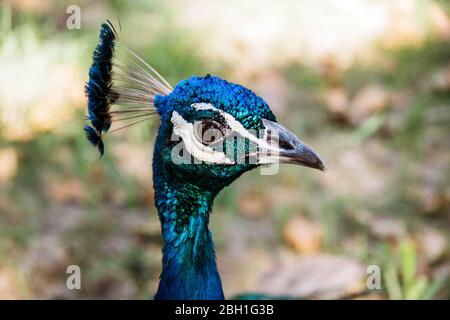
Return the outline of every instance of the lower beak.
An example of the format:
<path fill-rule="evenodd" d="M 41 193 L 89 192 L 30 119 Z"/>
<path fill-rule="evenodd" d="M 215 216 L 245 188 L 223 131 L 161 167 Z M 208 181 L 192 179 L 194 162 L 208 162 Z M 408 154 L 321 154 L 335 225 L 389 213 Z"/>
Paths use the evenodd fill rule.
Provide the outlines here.
<path fill-rule="evenodd" d="M 291 163 L 324 171 L 326 167 L 318 154 L 309 146 L 298 139 L 295 134 L 294 134 L 281 125 L 275 122 L 263 119 L 266 133 L 264 138 L 269 146 L 268 150 L 264 150 L 266 159 L 272 159 L 271 161 L 267 161 L 265 163 L 277 161 L 281 163 Z"/>

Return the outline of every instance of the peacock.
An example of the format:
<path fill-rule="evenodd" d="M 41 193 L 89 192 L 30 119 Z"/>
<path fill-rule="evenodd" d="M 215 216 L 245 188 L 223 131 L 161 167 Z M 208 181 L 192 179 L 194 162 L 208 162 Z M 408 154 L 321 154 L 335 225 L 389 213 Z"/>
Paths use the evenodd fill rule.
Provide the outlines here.
<path fill-rule="evenodd" d="M 93 59 L 85 89 L 88 100 L 88 113 L 86 117 L 90 124 L 85 126 L 84 130 L 88 139 L 99 151 L 102 158 L 105 149 L 103 139 L 107 134 L 159 116 L 160 124 L 154 146 L 152 167 L 155 204 L 159 217 L 163 242 L 162 271 L 155 299 L 169 300 L 194 299 L 224 299 L 222 284 L 216 263 L 212 234 L 208 227 L 213 201 L 217 194 L 244 173 L 260 166 L 275 163 L 292 163 L 320 170 L 325 170 L 324 163 L 316 152 L 279 123 L 266 102 L 250 90 L 212 75 L 194 76 L 180 82 L 173 88 L 158 72 L 122 43 L 112 23 L 107 20 L 101 27 L 99 41 L 93 53 Z M 113 123 L 123 121 L 132 122 L 112 129 Z"/>

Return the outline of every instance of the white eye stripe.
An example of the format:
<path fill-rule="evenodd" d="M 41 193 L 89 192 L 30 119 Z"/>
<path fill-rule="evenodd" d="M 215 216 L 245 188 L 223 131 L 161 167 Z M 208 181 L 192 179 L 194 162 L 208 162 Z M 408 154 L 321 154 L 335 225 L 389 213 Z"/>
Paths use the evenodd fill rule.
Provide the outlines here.
<path fill-rule="evenodd" d="M 188 122 L 179 114 L 175 111 L 173 111 L 171 121 L 173 125 L 173 133 L 182 138 L 187 151 L 198 160 L 211 163 L 220 164 L 234 164 L 234 162 L 226 157 L 225 153 L 215 151 L 209 147 L 204 145 L 195 137 L 194 128 L 193 124 Z"/>
<path fill-rule="evenodd" d="M 209 147 L 202 144 L 196 136 L 194 124 L 188 122 L 177 112 L 173 110 L 171 121 L 173 125 L 173 133 L 179 136 L 183 139 L 186 150 L 199 161 L 218 164 L 235 164 L 235 162 L 228 158 L 224 152 L 216 151 Z M 272 148 L 267 141 L 267 131 L 265 130 L 262 138 L 259 138 L 248 130 L 230 114 L 213 106 L 212 104 L 206 103 L 198 103 L 190 105 L 197 110 L 213 110 L 219 113 L 223 117 L 231 131 L 256 144 L 260 150 L 271 150 Z"/>
<path fill-rule="evenodd" d="M 213 106 L 212 104 L 206 103 L 198 103 L 190 105 L 194 108 L 198 110 L 213 110 L 220 113 L 224 118 L 231 130 L 243 137 L 257 144 L 261 148 L 269 149 L 270 147 L 265 138 L 267 133 L 265 131 L 264 136 L 261 140 L 247 130 L 246 128 L 230 114 Z"/>

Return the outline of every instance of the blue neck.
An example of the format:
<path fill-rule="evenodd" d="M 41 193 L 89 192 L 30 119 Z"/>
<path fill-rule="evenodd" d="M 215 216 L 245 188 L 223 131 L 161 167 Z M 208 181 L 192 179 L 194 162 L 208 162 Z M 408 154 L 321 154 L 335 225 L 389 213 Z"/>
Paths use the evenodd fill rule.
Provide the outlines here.
<path fill-rule="evenodd" d="M 208 228 L 209 216 L 215 194 L 200 190 L 195 186 L 179 182 L 176 177 L 168 173 L 160 161 L 156 161 L 154 156 L 153 171 L 155 195 L 155 203 L 159 214 L 164 242 L 163 253 L 163 268 L 157 293 L 154 299 L 168 299 L 172 300 L 187 299 L 224 299 L 220 277 L 216 266 L 214 247 L 211 233 Z"/>

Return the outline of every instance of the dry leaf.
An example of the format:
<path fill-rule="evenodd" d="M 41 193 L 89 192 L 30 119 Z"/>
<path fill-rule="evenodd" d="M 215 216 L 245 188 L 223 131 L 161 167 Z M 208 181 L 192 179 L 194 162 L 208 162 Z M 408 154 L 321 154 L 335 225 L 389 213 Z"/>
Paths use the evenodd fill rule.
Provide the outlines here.
<path fill-rule="evenodd" d="M 346 118 L 348 110 L 348 106 L 349 102 L 348 94 L 346 90 L 342 88 L 332 88 L 326 92 L 325 96 L 325 100 L 327 104 L 328 109 L 330 110 L 334 117 L 341 118 Z"/>
<path fill-rule="evenodd" d="M 276 265 L 265 275 L 257 289 L 257 291 L 265 294 L 279 296 L 287 296 L 299 298 L 313 297 L 320 298 L 335 298 L 344 295 L 357 292 L 361 289 L 364 284 L 363 278 L 365 273 L 364 268 L 357 260 L 351 258 L 328 255 L 322 255 L 318 256 L 302 257 L 294 260 Z"/>
<path fill-rule="evenodd" d="M 18 155 L 15 149 L 11 147 L 7 147 L 9 148 L 4 148 L 0 149 L 0 182 L 5 182 L 9 181 L 16 175 L 18 168 Z"/>
<path fill-rule="evenodd" d="M 85 189 L 80 181 L 73 179 L 69 179 L 71 180 L 67 180 L 57 183 L 53 183 L 49 185 L 50 191 L 50 195 L 53 200 L 57 202 L 79 202 L 83 200 L 85 196 Z"/>
<path fill-rule="evenodd" d="M 265 196 L 262 192 L 254 191 L 255 190 L 243 193 L 239 200 L 238 207 L 239 205 L 239 212 L 244 216 L 251 218 L 259 217 L 266 213 L 268 209 L 269 204 Z"/>
<path fill-rule="evenodd" d="M 444 234 L 438 230 L 430 227 L 422 227 L 417 233 L 417 237 L 416 242 L 426 258 L 429 262 L 433 262 L 437 260 L 444 254 L 447 247 L 447 240 Z"/>
<path fill-rule="evenodd" d="M 312 254 L 316 253 L 320 251 L 321 245 L 323 238 L 323 233 L 322 229 L 320 225 L 314 222 L 308 220 L 299 215 L 295 215 L 285 226 L 283 232 L 283 236 L 286 242 L 294 248 L 297 252 L 305 254 Z"/>
<path fill-rule="evenodd" d="M 389 103 L 389 94 L 386 89 L 378 85 L 371 85 L 373 86 L 368 86 L 359 91 L 352 101 L 351 101 L 349 109 L 351 122 L 355 124 L 359 124 L 369 116 L 373 114 L 381 111 L 387 107 Z"/>

